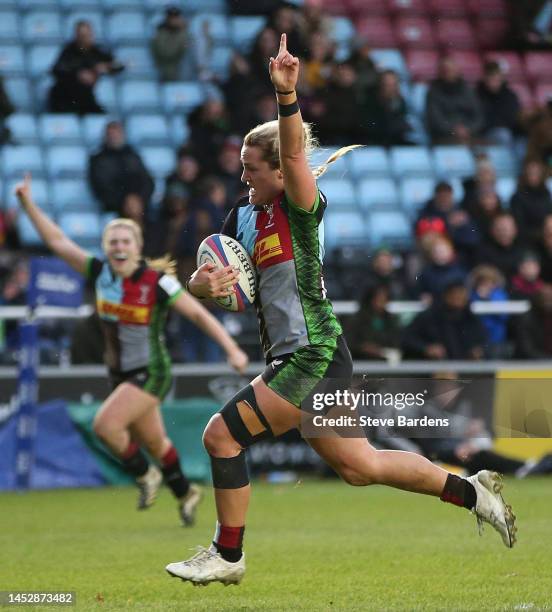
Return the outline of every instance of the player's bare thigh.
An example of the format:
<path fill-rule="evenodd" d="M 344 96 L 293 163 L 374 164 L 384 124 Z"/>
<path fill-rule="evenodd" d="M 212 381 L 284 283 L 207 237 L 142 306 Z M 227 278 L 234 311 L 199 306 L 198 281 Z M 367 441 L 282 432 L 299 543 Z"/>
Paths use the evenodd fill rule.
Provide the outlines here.
<path fill-rule="evenodd" d="M 102 405 L 95 418 L 95 429 L 105 427 L 111 429 L 126 429 L 132 423 L 148 412 L 153 410 L 159 403 L 158 398 L 132 384 L 127 382 L 123 382 L 109 395 Z"/>
<path fill-rule="evenodd" d="M 160 405 L 158 401 L 157 404 L 153 409 L 148 411 L 130 424 L 130 430 L 132 437 L 148 450 L 155 458 L 160 459 L 171 446 L 170 440 L 168 439 L 160 410 Z"/>

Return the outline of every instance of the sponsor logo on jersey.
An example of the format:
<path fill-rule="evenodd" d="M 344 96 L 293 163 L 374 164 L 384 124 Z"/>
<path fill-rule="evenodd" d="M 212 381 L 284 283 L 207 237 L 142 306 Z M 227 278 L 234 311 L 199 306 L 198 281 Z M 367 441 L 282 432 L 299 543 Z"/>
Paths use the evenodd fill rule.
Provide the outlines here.
<path fill-rule="evenodd" d="M 120 304 L 98 299 L 97 302 L 97 310 L 100 317 L 112 320 L 116 320 L 124 323 L 137 324 L 147 324 L 149 321 L 150 308 L 146 306 L 140 306 L 125 304 Z"/>
<path fill-rule="evenodd" d="M 137 301 L 138 301 L 139 304 L 148 304 L 148 300 L 151 287 L 148 285 L 140 285 L 139 288 L 140 295 Z"/>
<path fill-rule="evenodd" d="M 271 258 L 283 255 L 283 250 L 278 233 L 274 233 L 257 241 L 254 253 L 254 261 L 256 265 L 258 265 Z"/>

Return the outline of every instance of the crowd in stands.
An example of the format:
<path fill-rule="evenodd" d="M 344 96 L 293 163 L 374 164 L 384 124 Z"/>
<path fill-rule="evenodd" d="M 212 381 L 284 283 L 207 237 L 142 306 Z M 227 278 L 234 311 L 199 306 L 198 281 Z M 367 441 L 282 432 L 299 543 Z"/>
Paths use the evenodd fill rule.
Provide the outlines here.
<path fill-rule="evenodd" d="M 150 51 L 161 84 L 200 78 L 210 88 L 208 98 L 184 117 L 187 136 L 176 153 L 175 168 L 166 178 L 161 196 L 156 195 L 155 180 L 137 149 L 127 141 L 124 122 L 117 117 L 109 118 L 100 148 L 89 156 L 88 184 L 103 213 L 133 218 L 144 229 L 144 253 L 151 258 L 169 252 L 178 262 L 179 275 L 184 280 L 193 269 L 197 247 L 204 237 L 217 231 L 230 208 L 242 195 L 240 149 L 243 136 L 252 125 L 276 118 L 276 103 L 267 69 L 267 58 L 276 53 L 280 32 L 287 32 L 289 50 L 301 58 L 302 69 L 298 92 L 304 119 L 313 122 L 321 145 L 335 147 L 351 144 L 387 147 L 416 145 L 468 145 L 477 157 L 475 175 L 464 177 L 461 194 L 445 176 L 436 184 L 433 195 L 413 215 L 410 249 L 389 244 L 345 246 L 327 254 L 329 295 L 334 299 L 357 299 L 360 311 L 344 323 L 355 359 L 389 359 L 400 351 L 405 358 L 442 359 L 543 358 L 552 356 L 552 198 L 546 181 L 552 173 L 552 102 L 528 108 L 510 83 L 508 74 L 499 60 L 488 58 L 477 83 L 463 74 L 462 65 L 449 47 L 439 59 L 437 73 L 427 88 L 421 122 L 414 119 L 401 71 L 377 65 L 370 40 L 358 32 L 345 54 L 332 35 L 333 22 L 327 8 L 336 3 L 312 0 L 299 7 L 292 3 L 255 3 L 259 12 L 264 4 L 273 9 L 249 48 L 234 50 L 227 79 L 210 71 L 206 58 L 213 52 L 213 35 L 208 26 L 193 34 L 179 6 L 168 6 L 152 35 Z M 94 92 L 98 81 L 126 70 L 115 54 L 95 41 L 93 25 L 83 19 L 75 25 L 74 38 L 65 45 L 51 68 L 54 82 L 44 103 L 49 113 L 104 114 Z M 517 188 L 507 201 L 500 197 L 493 161 L 483 152 L 486 145 L 510 146 L 519 165 Z M 0 258 L 0 304 L 21 303 L 21 270 L 11 260 Z M 520 316 L 501 314 L 473 315 L 470 302 L 498 302 L 510 299 L 529 299 L 532 308 Z M 0 246 L 14 253 L 19 247 L 14 209 L 5 208 L 0 211 Z M 406 322 L 387 310 L 390 300 L 420 300 L 427 308 Z M 190 351 L 177 343 L 176 359 L 217 359 L 221 356 L 196 340 Z M 0 121 L 15 110 L 0 86 Z M 14 143 L 8 128 L 0 125 L 0 141 Z M 247 10 L 246 3 L 229 3 L 230 10 Z M 546 36 L 536 33 L 533 44 L 546 45 Z M 176 327 L 175 334 L 190 332 Z"/>

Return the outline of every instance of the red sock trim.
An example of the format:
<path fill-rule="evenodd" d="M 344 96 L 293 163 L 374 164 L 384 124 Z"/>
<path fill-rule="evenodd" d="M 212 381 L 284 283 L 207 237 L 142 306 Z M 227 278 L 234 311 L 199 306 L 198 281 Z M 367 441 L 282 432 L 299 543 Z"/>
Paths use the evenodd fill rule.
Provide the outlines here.
<path fill-rule="evenodd" d="M 161 461 L 162 467 L 166 468 L 171 466 L 179 461 L 179 457 L 177 452 L 174 446 L 171 446 L 167 452 L 162 456 Z"/>
<path fill-rule="evenodd" d="M 140 449 L 139 444 L 134 441 L 130 441 L 128 446 L 126 450 L 122 453 L 121 457 L 123 460 L 127 460 L 134 456 Z"/>
<path fill-rule="evenodd" d="M 449 491 L 443 491 L 443 492 L 440 498 L 443 502 L 451 503 L 452 504 L 462 507 L 464 506 L 463 500 L 461 498 Z"/>
<path fill-rule="evenodd" d="M 245 526 L 237 527 L 230 527 L 221 525 L 218 521 L 214 539 L 214 542 L 218 545 L 225 548 L 233 548 L 237 549 L 242 547 Z"/>

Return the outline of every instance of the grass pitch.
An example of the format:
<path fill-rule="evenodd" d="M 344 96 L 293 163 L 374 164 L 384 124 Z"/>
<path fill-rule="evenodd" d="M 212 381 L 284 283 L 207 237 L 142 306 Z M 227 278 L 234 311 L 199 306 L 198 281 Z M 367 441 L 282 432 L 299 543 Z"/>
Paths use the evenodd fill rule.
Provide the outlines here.
<path fill-rule="evenodd" d="M 153 509 L 140 513 L 134 510 L 136 491 L 132 488 L 52 491 L 0 495 L 0 590 L 25 591 L 76 590 L 77 610 L 217 611 L 224 610 L 533 610 L 552 609 L 552 490 L 550 478 L 521 481 L 507 480 L 504 493 L 518 517 L 519 541 L 514 550 L 505 549 L 498 535 L 488 526 L 482 539 L 477 534 L 475 519 L 468 512 L 426 497 L 380 487 L 352 488 L 337 481 L 309 482 L 286 485 L 255 484 L 246 535 L 247 573 L 240 587 L 215 584 L 200 589 L 165 574 L 164 564 L 190 556 L 196 544 L 209 545 L 215 520 L 214 505 L 208 490 L 195 528 L 180 528 L 173 499 L 165 489 Z M 54 606 L 30 608 L 51 611 Z"/>

